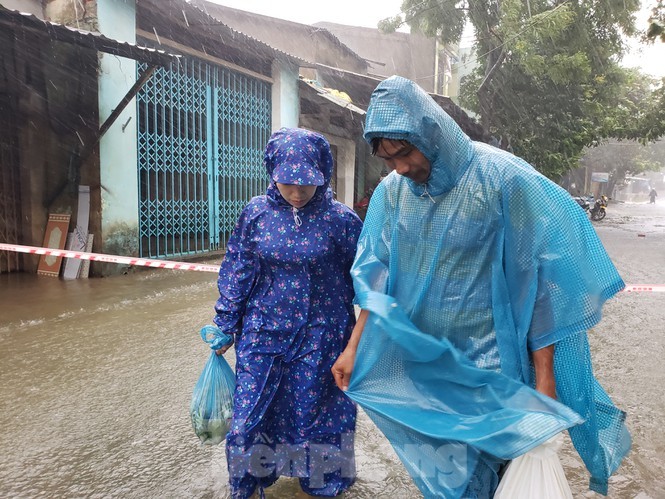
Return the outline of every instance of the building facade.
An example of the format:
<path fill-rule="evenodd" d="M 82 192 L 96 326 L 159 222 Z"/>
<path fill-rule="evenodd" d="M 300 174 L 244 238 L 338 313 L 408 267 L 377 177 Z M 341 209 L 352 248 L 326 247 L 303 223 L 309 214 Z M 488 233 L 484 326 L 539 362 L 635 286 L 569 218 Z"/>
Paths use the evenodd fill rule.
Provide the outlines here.
<path fill-rule="evenodd" d="M 79 185 L 90 186 L 89 233 L 93 235 L 94 252 L 151 258 L 193 257 L 223 250 L 240 211 L 252 196 L 263 193 L 269 180 L 262 165 L 264 147 L 271 132 L 282 126 L 298 126 L 299 60 L 229 28 L 185 1 L 120 0 L 24 2 L 2 0 L 0 15 L 2 34 L 0 89 L 0 129 L 5 132 L 0 149 L 2 202 L 0 206 L 0 236 L 7 242 L 41 247 L 48 214 L 61 212 L 71 216 L 70 229 L 76 227 Z M 37 258 L 3 253 L 1 271 L 36 271 Z M 92 267 L 97 274 L 115 273 L 118 267 L 101 264 Z"/>

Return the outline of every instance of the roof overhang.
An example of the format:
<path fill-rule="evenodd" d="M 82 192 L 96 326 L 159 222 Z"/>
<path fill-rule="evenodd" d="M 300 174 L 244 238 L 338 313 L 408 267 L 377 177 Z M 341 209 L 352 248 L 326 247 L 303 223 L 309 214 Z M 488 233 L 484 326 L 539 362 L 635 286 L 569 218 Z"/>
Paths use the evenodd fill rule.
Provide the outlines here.
<path fill-rule="evenodd" d="M 329 67 L 321 64 L 316 64 L 316 70 L 319 80 L 324 82 L 328 86 L 338 89 L 348 94 L 357 106 L 367 109 L 372 93 L 376 87 L 384 78 L 367 75 L 363 75 L 336 68 Z M 489 142 L 489 136 L 480 124 L 468 115 L 466 111 L 456 104 L 449 98 L 441 95 L 429 93 L 429 94 L 442 109 L 453 118 L 453 119 L 472 140 L 483 142 Z"/>
<path fill-rule="evenodd" d="M 167 66 L 179 57 L 160 50 L 138 46 L 134 44 L 109 38 L 99 33 L 83 30 L 43 20 L 31 14 L 10 10 L 0 6 L 0 26 L 6 26 L 14 30 L 22 30 L 45 35 L 50 39 L 92 49 L 98 51 L 143 62 L 155 66 Z"/>
<path fill-rule="evenodd" d="M 332 89 L 322 87 L 315 82 L 309 81 L 301 78 L 299 82 L 300 126 L 319 131 L 325 135 L 331 134 L 346 138 L 353 141 L 362 134 L 362 126 L 364 122 L 365 111 L 346 99 L 339 96 L 339 93 Z"/>
<path fill-rule="evenodd" d="M 300 78 L 300 88 L 305 90 L 309 96 L 317 96 L 319 100 L 323 99 L 334 104 L 339 107 L 347 110 L 358 115 L 363 116 L 366 114 L 364 110 L 352 103 L 353 101 L 342 98 L 335 94 L 335 92 L 330 89 L 319 86 L 309 80 Z M 311 92 L 307 90 L 311 88 Z"/>
<path fill-rule="evenodd" d="M 271 61 L 280 60 L 289 63 L 296 68 L 306 61 L 279 50 L 257 39 L 236 30 L 205 12 L 198 6 L 184 0 L 137 0 L 137 13 L 139 28 L 155 33 L 157 37 L 165 36 L 169 39 L 189 44 L 194 48 L 224 59 L 234 54 L 242 59 L 248 54 Z M 229 61 L 238 64 L 242 61 Z M 201 40 L 206 40 L 201 47 Z"/>

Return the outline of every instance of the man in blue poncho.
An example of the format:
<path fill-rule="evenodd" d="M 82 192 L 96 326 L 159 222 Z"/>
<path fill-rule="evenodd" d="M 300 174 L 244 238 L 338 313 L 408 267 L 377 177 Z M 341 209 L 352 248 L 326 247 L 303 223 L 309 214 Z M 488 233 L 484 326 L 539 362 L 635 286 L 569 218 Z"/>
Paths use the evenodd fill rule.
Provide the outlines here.
<path fill-rule="evenodd" d="M 376 189 L 371 201 L 352 270 L 357 301 L 362 311 L 349 344 L 332 369 L 338 386 L 362 406 L 390 441 L 425 497 L 493 497 L 502 465 L 569 427 L 571 438 L 591 475 L 591 489 L 607 494 L 607 480 L 630 448 L 630 437 L 623 423 L 626 414 L 616 408 L 593 376 L 586 331 L 600 320 L 602 304 L 625 286 L 587 219 L 568 194 L 513 154 L 470 140 L 455 123 L 419 86 L 401 77 L 391 77 L 377 86 L 367 112 L 364 138 L 393 171 Z"/>

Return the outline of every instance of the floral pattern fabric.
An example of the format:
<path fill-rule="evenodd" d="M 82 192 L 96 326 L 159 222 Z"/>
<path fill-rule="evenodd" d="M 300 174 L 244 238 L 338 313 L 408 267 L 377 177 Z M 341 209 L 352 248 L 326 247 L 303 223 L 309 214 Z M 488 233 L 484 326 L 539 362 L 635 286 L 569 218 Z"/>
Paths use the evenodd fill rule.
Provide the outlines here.
<path fill-rule="evenodd" d="M 226 448 L 233 497 L 249 497 L 258 486 L 260 491 L 274 482 L 279 475 L 298 476 L 305 491 L 313 495 L 334 496 L 346 489 L 355 479 L 353 456 L 353 434 L 355 427 L 355 406 L 334 384 L 331 373 L 332 365 L 345 346 L 355 323 L 352 301 L 354 296 L 350 272 L 362 223 L 352 210 L 334 200 L 329 185 L 333 162 L 320 161 L 313 164 L 324 180 L 309 203 L 301 209 L 295 209 L 283 199 L 273 181 L 264 196 L 253 198 L 243 211 L 229 242 L 218 280 L 220 295 L 215 307 L 217 314 L 214 321 L 221 330 L 235 336 L 237 386 L 234 396 L 234 412 Z M 311 145 L 325 149 L 320 156 L 329 156 L 327 141 L 313 132 L 283 129 L 272 136 L 289 136 L 289 147 L 296 151 L 308 150 Z M 276 155 L 270 143 L 280 150 L 284 147 L 271 141 L 266 150 L 265 165 L 271 178 L 275 168 L 286 167 L 292 155 Z M 322 474 L 311 465 L 327 460 L 316 453 L 336 453 L 338 469 Z M 272 465 L 255 465 L 267 453 Z M 311 168 L 289 169 L 308 176 Z M 312 185 L 306 178 L 299 178 L 306 185 Z"/>
<path fill-rule="evenodd" d="M 323 171 L 328 170 L 332 171 L 333 159 L 329 146 L 325 138 L 319 134 L 301 129 L 290 129 L 284 128 L 273 134 L 266 147 L 265 160 L 267 168 L 273 168 L 272 177 L 274 181 L 285 184 L 300 185 L 312 185 L 321 186 L 326 182 Z"/>

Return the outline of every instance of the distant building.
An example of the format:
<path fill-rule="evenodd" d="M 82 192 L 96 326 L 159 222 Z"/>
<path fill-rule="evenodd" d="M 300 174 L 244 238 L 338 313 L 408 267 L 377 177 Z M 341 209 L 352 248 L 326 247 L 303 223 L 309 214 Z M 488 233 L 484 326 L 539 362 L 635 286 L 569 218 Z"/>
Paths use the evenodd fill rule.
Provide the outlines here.
<path fill-rule="evenodd" d="M 428 92 L 449 96 L 449 90 L 457 87 L 452 83 L 451 53 L 435 40 L 418 33 L 382 33 L 378 29 L 343 25 L 334 23 L 321 22 L 314 25 L 327 29 L 369 63 L 367 74 L 384 78 L 394 75 L 399 75 L 415 81 Z"/>
<path fill-rule="evenodd" d="M 366 74 L 369 67 L 369 62 L 355 51 L 347 46 L 329 30 L 314 26 L 249 12 L 225 6 L 204 0 L 194 0 L 194 4 L 211 16 L 222 21 L 229 26 L 238 31 L 295 56 L 310 62 L 314 62 L 358 73 Z"/>
<path fill-rule="evenodd" d="M 475 49 L 472 47 L 457 47 L 455 51 L 451 53 L 450 57 L 451 69 L 451 76 L 447 94 L 455 103 L 459 104 L 460 98 L 461 87 L 465 78 L 476 68 L 477 64 L 475 57 Z"/>

